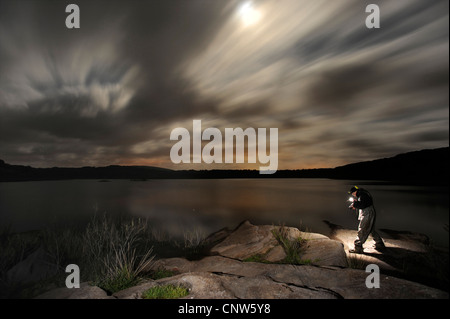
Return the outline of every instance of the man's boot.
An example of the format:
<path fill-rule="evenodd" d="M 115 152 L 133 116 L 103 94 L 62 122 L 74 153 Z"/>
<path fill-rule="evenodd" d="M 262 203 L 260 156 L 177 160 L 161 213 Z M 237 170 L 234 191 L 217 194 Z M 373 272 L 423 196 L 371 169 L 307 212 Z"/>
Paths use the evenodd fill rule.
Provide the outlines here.
<path fill-rule="evenodd" d="M 386 247 L 384 243 L 383 242 L 382 240 L 381 242 L 377 242 L 374 246 L 374 249 L 380 252 L 382 252 L 386 250 Z"/>
<path fill-rule="evenodd" d="M 357 245 L 356 244 L 354 249 L 350 249 L 349 252 L 349 253 L 362 254 L 364 253 L 363 248 L 362 246 Z"/>

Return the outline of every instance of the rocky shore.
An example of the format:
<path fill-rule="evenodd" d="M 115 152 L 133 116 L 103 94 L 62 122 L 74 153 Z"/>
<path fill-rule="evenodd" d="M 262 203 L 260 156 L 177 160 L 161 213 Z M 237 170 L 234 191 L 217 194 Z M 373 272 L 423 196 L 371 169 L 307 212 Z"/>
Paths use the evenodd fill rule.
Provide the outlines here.
<path fill-rule="evenodd" d="M 157 280 L 147 280 L 136 286 L 109 295 L 98 287 L 83 283 L 79 289 L 57 288 L 40 295 L 37 299 L 141 299 L 143 291 L 156 286 L 172 285 L 186 287 L 189 292 L 187 299 L 226 299 L 230 298 L 259 299 L 416 299 L 449 299 L 448 291 L 441 287 L 448 285 L 448 250 L 431 249 L 426 236 L 405 232 L 397 232 L 386 230 L 381 231 L 387 249 L 381 253 L 370 248 L 374 242 L 370 239 L 365 246 L 365 253 L 361 255 L 349 254 L 348 250 L 352 245 L 356 232 L 328 222 L 331 236 L 301 231 L 297 228 L 268 225 L 257 226 L 245 221 L 233 230 L 223 229 L 207 237 L 202 244 L 208 249 L 204 257 L 198 260 L 189 260 L 185 258 L 170 258 L 157 260 L 151 267 L 169 271 L 175 275 Z M 371 274 L 365 271 L 367 264 L 377 264 L 380 270 L 380 288 L 367 288 L 366 279 Z M 291 243 L 299 254 L 294 265 L 289 260 Z"/>

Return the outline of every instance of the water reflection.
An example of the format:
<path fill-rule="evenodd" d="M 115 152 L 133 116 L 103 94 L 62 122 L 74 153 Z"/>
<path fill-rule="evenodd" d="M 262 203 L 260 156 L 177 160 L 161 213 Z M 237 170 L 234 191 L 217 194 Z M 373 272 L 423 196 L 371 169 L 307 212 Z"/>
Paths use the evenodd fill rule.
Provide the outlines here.
<path fill-rule="evenodd" d="M 325 219 L 356 230 L 357 221 L 353 212 L 347 209 L 347 191 L 351 185 L 361 183 L 353 181 L 346 181 L 311 179 L 241 179 L 239 180 L 151 180 L 143 182 L 134 182 L 126 180 L 117 180 L 107 183 L 100 183 L 95 180 L 4 183 L 0 183 L 0 217 L 2 225 L 11 225 L 15 230 L 20 231 L 45 227 L 54 222 L 73 223 L 83 223 L 95 213 L 124 214 L 148 218 L 154 227 L 173 236 L 181 236 L 186 231 L 193 231 L 208 234 L 224 227 L 235 227 L 243 220 L 247 219 L 256 224 L 284 224 L 326 234 L 328 230 L 326 225 L 321 221 Z M 369 182 L 365 187 L 373 194 L 378 215 L 377 220 L 377 228 L 414 231 L 427 234 L 437 243 L 448 247 L 448 232 L 443 228 L 448 224 L 449 202 L 448 187 L 433 187 L 386 185 Z"/>

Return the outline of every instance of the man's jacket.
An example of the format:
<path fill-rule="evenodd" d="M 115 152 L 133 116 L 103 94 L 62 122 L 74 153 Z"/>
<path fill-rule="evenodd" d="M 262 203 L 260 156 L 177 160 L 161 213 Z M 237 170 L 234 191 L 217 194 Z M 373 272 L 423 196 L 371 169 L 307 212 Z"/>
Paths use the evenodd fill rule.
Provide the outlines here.
<path fill-rule="evenodd" d="M 353 207 L 357 209 L 364 209 L 373 205 L 373 200 L 371 194 L 366 190 L 362 188 L 361 188 L 357 191 L 356 196 L 358 200 L 353 203 Z"/>

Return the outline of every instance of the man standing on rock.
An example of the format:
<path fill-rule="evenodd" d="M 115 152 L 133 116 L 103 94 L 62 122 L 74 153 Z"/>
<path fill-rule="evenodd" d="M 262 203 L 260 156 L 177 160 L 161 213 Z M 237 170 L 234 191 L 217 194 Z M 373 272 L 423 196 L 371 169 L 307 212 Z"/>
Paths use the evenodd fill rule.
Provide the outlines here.
<path fill-rule="evenodd" d="M 363 245 L 366 241 L 369 235 L 371 234 L 375 242 L 375 250 L 381 251 L 385 249 L 385 246 L 382 239 L 379 235 L 375 230 L 376 212 L 373 203 L 373 199 L 370 193 L 365 189 L 355 186 L 350 189 L 348 193 L 352 195 L 354 200 L 350 207 L 354 210 L 357 210 L 359 214 L 358 216 L 359 224 L 358 229 L 357 238 L 354 243 L 355 247 L 348 252 L 352 253 L 356 253 L 363 254 Z"/>

